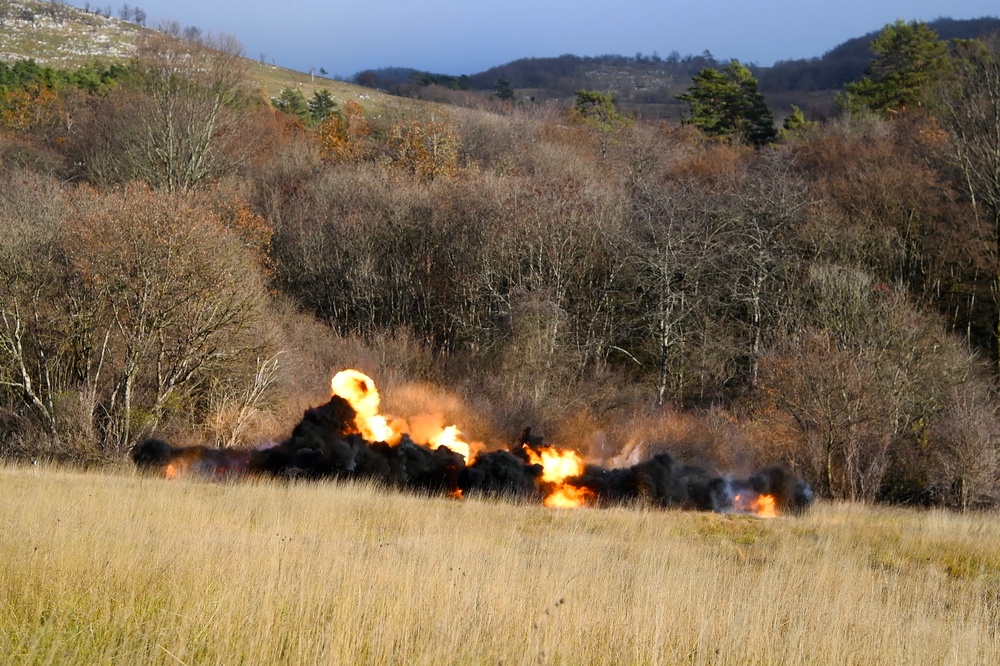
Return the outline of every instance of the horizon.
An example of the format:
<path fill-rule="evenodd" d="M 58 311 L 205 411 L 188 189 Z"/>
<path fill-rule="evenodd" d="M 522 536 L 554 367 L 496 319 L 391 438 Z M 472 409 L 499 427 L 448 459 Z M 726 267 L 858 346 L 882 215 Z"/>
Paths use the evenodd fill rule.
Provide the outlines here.
<path fill-rule="evenodd" d="M 280 7 L 250 7 L 227 0 L 209 4 L 190 0 L 151 0 L 138 5 L 147 13 L 147 27 L 174 20 L 183 27 L 194 26 L 207 33 L 233 35 L 243 44 L 248 58 L 303 72 L 325 70 L 330 77 L 349 79 L 362 71 L 401 68 L 451 75 L 472 75 L 522 59 L 557 57 L 568 54 L 584 57 L 610 55 L 666 57 L 676 51 L 681 57 L 709 52 L 720 61 L 735 59 L 750 65 L 772 66 L 775 62 L 819 57 L 848 40 L 871 33 L 898 19 L 916 20 L 997 18 L 997 6 L 983 0 L 891 0 L 877 5 L 851 0 L 836 7 L 802 8 L 799 3 L 781 0 L 764 9 L 729 0 L 710 5 L 685 1 L 669 8 L 644 0 L 628 0 L 613 7 L 590 1 L 572 3 L 562 0 L 539 3 L 469 8 L 449 0 L 436 0 L 419 8 L 391 0 L 377 6 L 348 6 L 331 8 L 310 0 L 291 1 Z M 86 3 L 76 0 L 70 4 L 81 9 Z M 121 5 L 111 8 L 116 17 Z"/>

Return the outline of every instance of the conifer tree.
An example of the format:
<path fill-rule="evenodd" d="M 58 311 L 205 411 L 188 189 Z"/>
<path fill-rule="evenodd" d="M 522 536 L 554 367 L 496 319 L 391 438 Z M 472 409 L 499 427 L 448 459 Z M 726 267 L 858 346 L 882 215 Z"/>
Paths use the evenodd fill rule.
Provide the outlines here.
<path fill-rule="evenodd" d="M 336 103 L 332 97 L 331 92 L 326 88 L 321 90 L 317 90 L 307 104 L 311 121 L 313 125 L 317 125 L 327 118 L 336 109 Z"/>
<path fill-rule="evenodd" d="M 697 127 L 707 135 L 756 146 L 760 146 L 774 140 L 776 132 L 772 113 L 758 90 L 758 82 L 749 69 L 735 59 L 722 69 L 703 68 L 693 79 L 693 85 L 677 99 L 690 103 L 690 111 L 683 121 Z"/>
<path fill-rule="evenodd" d="M 929 98 L 933 85 L 942 79 L 949 69 L 947 46 L 926 23 L 915 21 L 907 22 L 899 20 L 892 24 L 887 24 L 870 44 L 875 56 L 866 69 L 866 76 L 860 81 L 848 84 L 845 95 L 840 98 L 840 105 L 851 112 L 867 109 L 883 115 L 890 115 L 908 108 L 923 106 Z"/>
<path fill-rule="evenodd" d="M 284 88 L 279 97 L 271 99 L 274 107 L 283 112 L 296 117 L 305 122 L 308 120 L 310 113 L 309 105 L 301 91 L 290 88 Z"/>
<path fill-rule="evenodd" d="M 803 133 L 816 126 L 817 122 L 807 120 L 803 112 L 798 106 L 793 104 L 790 113 L 784 120 L 782 124 L 782 128 L 779 134 L 784 139 L 789 139 Z"/>

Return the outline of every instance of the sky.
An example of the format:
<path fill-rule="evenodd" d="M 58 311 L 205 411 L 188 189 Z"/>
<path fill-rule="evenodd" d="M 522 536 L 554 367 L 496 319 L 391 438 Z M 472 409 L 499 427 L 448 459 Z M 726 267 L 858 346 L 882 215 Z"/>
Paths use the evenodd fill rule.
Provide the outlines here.
<path fill-rule="evenodd" d="M 707 50 L 720 60 L 733 58 L 763 66 L 782 60 L 820 56 L 846 40 L 869 33 L 897 19 L 930 21 L 943 16 L 958 19 L 1000 15 L 997 0 L 842 0 L 836 2 L 778 0 L 520 0 L 480 3 L 463 0 L 352 0 L 280 0 L 271 3 L 240 0 L 141 0 L 129 4 L 143 8 L 150 26 L 165 18 L 207 32 L 232 34 L 243 43 L 247 56 L 301 71 L 324 69 L 345 79 L 363 70 L 394 66 L 454 75 L 473 74 L 525 57 L 548 57 L 569 54 L 588 56 L 611 54 L 700 54 Z M 111 5 L 117 16 L 121 4 Z"/>

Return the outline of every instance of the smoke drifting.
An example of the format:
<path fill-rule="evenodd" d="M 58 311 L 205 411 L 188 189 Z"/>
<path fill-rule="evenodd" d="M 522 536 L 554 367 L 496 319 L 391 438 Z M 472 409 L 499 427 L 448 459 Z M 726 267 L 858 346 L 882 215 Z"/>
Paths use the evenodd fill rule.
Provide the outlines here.
<path fill-rule="evenodd" d="M 807 483 L 779 466 L 765 469 L 745 479 L 731 479 L 699 466 L 681 464 L 665 451 L 630 467 L 608 469 L 585 463 L 575 451 L 548 446 L 528 429 L 505 450 L 482 452 L 467 463 L 463 446 L 419 444 L 406 433 L 392 435 L 393 443 L 370 440 L 374 385 L 367 386 L 360 378 L 360 396 L 368 401 L 367 414 L 359 414 L 348 399 L 335 394 L 326 404 L 307 410 L 287 440 L 262 449 L 213 449 L 201 446 L 176 448 L 159 439 L 146 439 L 131 454 L 137 468 L 171 478 L 185 473 L 215 479 L 255 475 L 291 479 L 373 479 L 390 487 L 457 496 L 507 497 L 541 501 L 550 506 L 610 505 L 642 502 L 656 506 L 770 515 L 801 512 L 812 502 L 812 492 Z"/>

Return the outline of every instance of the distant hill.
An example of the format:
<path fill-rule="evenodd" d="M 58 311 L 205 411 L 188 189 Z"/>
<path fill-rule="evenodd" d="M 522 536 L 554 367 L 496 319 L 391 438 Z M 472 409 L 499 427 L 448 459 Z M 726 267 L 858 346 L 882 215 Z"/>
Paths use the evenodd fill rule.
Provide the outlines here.
<path fill-rule="evenodd" d="M 707 51 L 700 56 L 681 56 L 675 52 L 664 58 L 639 54 L 635 56 L 609 55 L 590 57 L 571 55 L 547 58 L 524 58 L 465 77 L 441 75 L 405 68 L 362 71 L 356 78 L 359 84 L 383 89 L 396 94 L 419 97 L 419 88 L 435 85 L 461 90 L 491 91 L 500 79 L 509 83 L 520 99 L 567 102 L 580 89 L 594 89 L 612 93 L 621 107 L 645 118 L 679 118 L 684 105 L 675 98 L 690 86 L 692 78 L 701 68 L 722 65 Z M 778 118 L 785 116 L 793 103 L 803 108 L 810 117 L 822 117 L 834 111 L 834 95 L 848 82 L 860 79 L 872 57 L 870 43 L 879 30 L 873 31 L 845 42 L 819 57 L 778 62 L 772 67 L 751 67 L 760 82 L 760 88 Z M 975 38 L 1000 30 L 1000 18 L 961 20 L 942 18 L 928 24 L 945 40 Z"/>
<path fill-rule="evenodd" d="M 421 97 L 421 88 L 434 85 L 460 90 L 492 91 L 499 80 L 505 80 L 514 88 L 519 99 L 538 102 L 555 101 L 561 102 L 573 97 L 578 89 L 595 89 L 611 93 L 622 107 L 648 117 L 679 117 L 681 104 L 675 99 L 700 69 L 719 64 L 709 52 L 698 56 L 681 56 L 675 52 L 666 58 L 638 54 L 634 56 L 610 55 L 588 57 L 568 54 L 550 58 L 524 58 L 468 76 L 448 76 L 399 67 L 363 71 L 354 77 L 357 83 L 405 96 Z"/>
<path fill-rule="evenodd" d="M 832 103 L 833 93 L 842 90 L 846 83 L 858 80 L 864 76 L 865 69 L 873 56 L 870 45 L 879 30 L 874 30 L 864 35 L 844 42 L 820 57 L 777 62 L 774 66 L 756 69 L 760 89 L 773 107 L 788 107 L 793 103 L 807 110 L 814 106 L 812 116 L 822 115 Z M 978 19 L 962 20 L 943 18 L 927 23 L 943 40 L 978 38 L 1000 30 L 1000 19 L 987 17 Z"/>
<path fill-rule="evenodd" d="M 354 77 L 357 85 L 282 68 L 262 61 L 252 61 L 251 75 L 266 94 L 275 97 L 287 86 L 302 91 L 308 98 L 316 89 L 327 88 L 339 104 L 354 99 L 369 109 L 401 104 L 398 96 L 449 102 L 448 91 L 488 97 L 500 79 L 507 82 L 521 101 L 569 103 L 578 89 L 593 89 L 611 93 L 622 108 L 644 118 L 679 118 L 685 106 L 675 98 L 691 84 L 691 79 L 701 68 L 722 65 L 707 51 L 699 55 L 624 55 L 579 56 L 570 54 L 549 58 L 524 58 L 471 75 L 449 76 L 400 67 L 364 71 Z M 88 11 L 58 2 L 27 0 L 0 0 L 0 61 L 31 58 L 43 65 L 68 70 L 100 60 L 107 62 L 126 61 L 134 54 L 136 38 L 149 29 L 133 12 L 131 21 L 114 16 L 110 5 Z M 834 96 L 848 82 L 859 79 L 872 56 L 869 44 L 878 31 L 848 40 L 820 57 L 777 62 L 773 67 L 752 67 L 767 101 L 780 120 L 795 103 L 811 118 L 820 118 L 832 112 Z M 929 23 L 943 39 L 972 38 L 1000 30 L 1000 18 L 960 20 L 942 18 Z M 197 28 L 186 28 L 172 34 L 184 34 Z M 427 94 L 433 89 L 444 93 Z"/>

